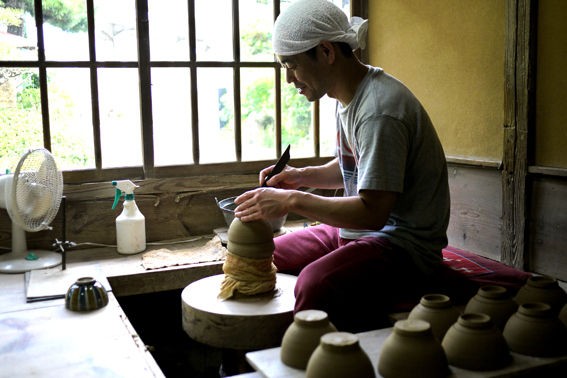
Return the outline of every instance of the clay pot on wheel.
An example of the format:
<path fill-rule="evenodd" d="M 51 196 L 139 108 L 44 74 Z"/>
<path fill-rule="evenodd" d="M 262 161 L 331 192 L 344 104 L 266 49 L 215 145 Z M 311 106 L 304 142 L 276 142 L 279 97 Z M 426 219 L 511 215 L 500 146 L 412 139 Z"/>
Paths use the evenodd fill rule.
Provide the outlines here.
<path fill-rule="evenodd" d="M 234 254 L 245 258 L 264 259 L 271 257 L 274 250 L 273 233 L 269 224 L 264 220 L 259 221 L 243 222 L 236 217 L 232 222 L 227 233 L 228 238 L 227 249 Z"/>

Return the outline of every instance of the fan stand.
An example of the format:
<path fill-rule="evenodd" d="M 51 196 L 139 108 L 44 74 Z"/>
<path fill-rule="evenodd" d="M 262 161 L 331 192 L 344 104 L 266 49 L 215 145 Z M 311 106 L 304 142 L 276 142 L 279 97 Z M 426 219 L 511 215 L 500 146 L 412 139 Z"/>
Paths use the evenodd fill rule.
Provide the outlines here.
<path fill-rule="evenodd" d="M 0 255 L 0 273 L 23 273 L 32 270 L 48 268 L 61 264 L 62 260 L 62 255 L 58 253 L 46 250 L 27 250 L 25 231 L 22 227 L 17 226 L 15 222 L 12 222 L 12 251 L 5 254 Z"/>

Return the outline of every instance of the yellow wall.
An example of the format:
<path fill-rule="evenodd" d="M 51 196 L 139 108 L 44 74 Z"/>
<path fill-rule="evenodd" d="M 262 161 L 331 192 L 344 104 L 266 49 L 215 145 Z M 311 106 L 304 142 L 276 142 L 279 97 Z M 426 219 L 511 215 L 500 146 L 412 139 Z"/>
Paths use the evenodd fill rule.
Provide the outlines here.
<path fill-rule="evenodd" d="M 536 106 L 536 165 L 567 168 L 567 162 L 567 104 L 567 74 L 564 69 L 567 65 L 567 24 L 565 20 L 567 13 L 567 2 L 563 0 L 543 0 L 539 1 L 537 71 Z"/>
<path fill-rule="evenodd" d="M 447 155 L 453 157 L 463 157 L 487 161 L 501 161 L 503 148 L 505 27 L 505 0 L 427 0 L 369 0 L 369 60 L 372 65 L 379 66 L 403 81 L 421 100 L 435 124 Z"/>

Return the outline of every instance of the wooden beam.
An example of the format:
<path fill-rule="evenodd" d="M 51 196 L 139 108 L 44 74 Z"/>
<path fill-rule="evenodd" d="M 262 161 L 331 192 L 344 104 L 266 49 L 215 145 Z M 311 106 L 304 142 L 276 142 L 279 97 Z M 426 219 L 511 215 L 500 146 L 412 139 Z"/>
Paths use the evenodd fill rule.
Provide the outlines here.
<path fill-rule="evenodd" d="M 526 226 L 528 203 L 527 177 L 529 161 L 529 130 L 532 123 L 533 105 L 533 78 L 535 63 L 535 27 L 537 4 L 536 0 L 508 0 L 506 4 L 506 15 L 505 88 L 505 100 L 504 149 L 502 179 L 503 217 L 501 262 L 523 269 L 529 269 L 529 262 L 526 238 Z"/>

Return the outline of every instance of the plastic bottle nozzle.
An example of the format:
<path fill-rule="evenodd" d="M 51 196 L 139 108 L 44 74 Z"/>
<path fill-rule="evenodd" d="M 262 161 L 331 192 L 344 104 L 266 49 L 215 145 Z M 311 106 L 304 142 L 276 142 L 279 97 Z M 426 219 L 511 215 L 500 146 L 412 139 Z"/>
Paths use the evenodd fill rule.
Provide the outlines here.
<path fill-rule="evenodd" d="M 122 194 L 122 193 L 120 189 L 116 189 L 115 192 L 114 203 L 113 201 L 112 209 L 114 210 L 116 207 Z"/>
<path fill-rule="evenodd" d="M 133 192 L 135 188 L 140 187 L 129 180 L 116 180 L 112 181 L 112 185 L 116 188 L 115 192 L 115 196 L 112 208 L 113 210 L 116 207 L 122 194 L 125 194 L 125 199 L 130 200 L 134 198 Z"/>

